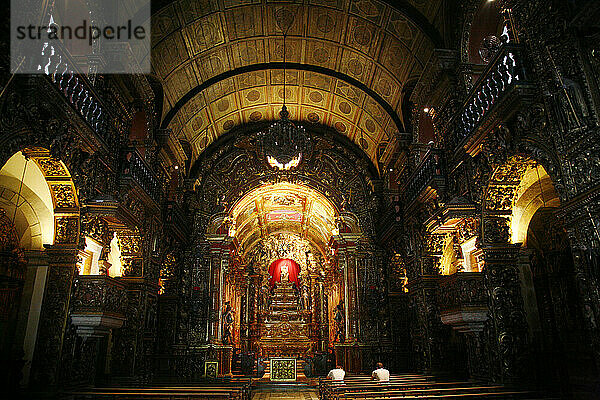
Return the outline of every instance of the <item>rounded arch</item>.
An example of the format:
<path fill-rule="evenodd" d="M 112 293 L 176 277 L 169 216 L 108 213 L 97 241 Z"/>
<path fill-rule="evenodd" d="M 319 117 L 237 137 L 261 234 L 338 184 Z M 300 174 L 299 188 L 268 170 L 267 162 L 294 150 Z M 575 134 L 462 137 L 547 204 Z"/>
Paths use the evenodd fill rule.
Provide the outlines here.
<path fill-rule="evenodd" d="M 558 208 L 560 205 L 560 200 L 555 189 L 551 178 L 545 169 L 539 163 L 535 163 L 524 175 L 518 188 L 513 204 L 511 227 L 511 243 L 526 243 L 528 227 L 533 217 L 538 210 L 542 208 Z"/>
<path fill-rule="evenodd" d="M 358 143 L 369 143 L 365 152 L 375 161 L 380 148 L 391 146 L 393 135 L 404 127 L 401 118 L 402 89 L 406 81 L 421 76 L 434 49 L 444 44 L 439 32 L 444 3 L 437 0 L 425 7 L 417 7 L 408 1 L 383 3 L 370 1 L 317 4 L 258 3 L 248 4 L 207 4 L 202 6 L 185 2 L 163 2 L 154 9 L 152 22 L 153 34 L 153 49 L 164 55 L 153 60 L 153 71 L 164 87 L 162 128 L 170 128 L 178 139 L 188 141 L 194 149 L 193 162 L 210 143 L 233 128 L 254 121 L 275 119 L 284 97 L 294 120 L 305 122 L 319 121 Z M 293 15 L 292 21 L 285 21 L 287 55 L 286 90 L 282 90 L 283 72 L 283 29 L 279 14 Z"/>
<path fill-rule="evenodd" d="M 560 207 L 560 199 L 554 187 L 552 179 L 542 164 L 528 156 L 514 155 L 505 162 L 495 168 L 485 189 L 483 205 L 484 239 L 488 241 L 499 242 L 525 243 L 527 232 L 531 219 L 540 208 Z"/>
<path fill-rule="evenodd" d="M 14 221 L 15 227 L 19 233 L 21 246 L 28 249 L 37 250 L 42 250 L 44 245 L 77 243 L 79 232 L 79 204 L 75 187 L 67 167 L 63 162 L 50 156 L 49 151 L 43 148 L 27 148 L 11 156 L 0 170 L 0 205 Z"/>
<path fill-rule="evenodd" d="M 270 235 L 282 232 L 295 233 L 308 240 L 323 252 L 332 236 L 339 234 L 339 227 L 340 213 L 338 208 L 325 194 L 306 185 L 284 182 L 263 185 L 248 192 L 230 208 L 227 219 L 229 235 L 234 236 L 245 252 L 250 250 L 255 243 Z"/>
<path fill-rule="evenodd" d="M 324 128 L 309 129 L 311 148 L 297 169 L 280 174 L 268 167 L 257 146 L 257 130 L 255 126 L 247 126 L 245 130 L 238 131 L 236 135 L 229 134 L 217 143 L 196 162 L 189 176 L 195 179 L 193 188 L 196 194 L 188 199 L 190 206 L 199 213 L 203 230 L 212 225 L 211 219 L 218 213 L 226 213 L 248 193 L 264 185 L 284 182 L 306 186 L 320 193 L 332 203 L 339 213 L 345 212 L 355 215 L 359 221 L 360 231 L 374 238 L 373 212 L 379 206 L 376 188 L 380 178 L 372 163 L 347 141 Z"/>

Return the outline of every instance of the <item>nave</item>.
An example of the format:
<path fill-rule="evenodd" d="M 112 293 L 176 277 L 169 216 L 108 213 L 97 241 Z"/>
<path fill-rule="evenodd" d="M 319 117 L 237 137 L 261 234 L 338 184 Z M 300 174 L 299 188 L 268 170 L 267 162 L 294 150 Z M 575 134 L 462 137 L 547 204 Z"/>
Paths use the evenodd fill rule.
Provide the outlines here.
<path fill-rule="evenodd" d="M 0 396 L 28 399 L 232 399 L 314 397 L 329 399 L 469 398 L 597 400 L 600 393 L 600 0 L 118 0 L 113 10 L 106 0 L 13 0 L 0 16 L 6 27 L 19 26 L 16 16 L 41 24 L 33 51 L 16 60 L 8 30 L 0 32 Z M 104 26 L 102 35 L 88 42 L 73 38 L 46 38 L 53 30 L 66 31 L 83 22 Z M 113 17 L 131 13 L 131 23 L 150 34 L 112 43 Z M 342 387 L 323 382 L 333 369 L 348 374 Z M 369 380 L 374 369 L 392 374 L 392 383 L 381 385 Z"/>

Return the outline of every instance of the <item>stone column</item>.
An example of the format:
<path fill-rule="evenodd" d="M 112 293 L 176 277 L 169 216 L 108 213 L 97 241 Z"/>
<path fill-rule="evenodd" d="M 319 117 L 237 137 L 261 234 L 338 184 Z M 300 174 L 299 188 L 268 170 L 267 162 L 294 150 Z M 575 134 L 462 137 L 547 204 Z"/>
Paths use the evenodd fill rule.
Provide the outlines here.
<path fill-rule="evenodd" d="M 223 237 L 209 237 L 210 245 L 210 286 L 209 290 L 211 306 L 209 314 L 209 319 L 208 342 L 214 344 L 220 344 L 221 335 L 220 316 L 221 318 L 222 307 L 221 303 L 223 287 L 222 282 L 222 243 Z"/>
<path fill-rule="evenodd" d="M 27 267 L 25 275 L 25 281 L 21 298 L 20 308 L 18 314 L 17 330 L 15 336 L 14 350 L 19 352 L 23 351 L 23 359 L 25 363 L 22 372 L 22 376 L 21 385 L 27 386 L 29 380 L 37 337 L 39 324 L 48 268 L 48 260 L 44 251 L 34 250 L 26 251 Z"/>
<path fill-rule="evenodd" d="M 37 342 L 35 348 L 30 379 L 32 386 L 47 388 L 56 385 L 58 376 L 63 340 L 67 318 L 72 285 L 76 269 L 76 263 L 77 249 L 75 244 L 58 244 L 47 247 L 46 252 L 48 260 L 48 269 L 44 297 L 41 309 Z"/>
<path fill-rule="evenodd" d="M 358 308 L 359 304 L 358 291 L 356 253 L 356 244 L 361 235 L 353 234 L 341 234 L 335 239 L 339 243 L 338 258 L 343 266 L 344 292 L 345 324 L 345 335 L 346 343 L 351 342 L 358 341 L 359 337 L 359 324 L 358 319 L 359 315 Z"/>
<path fill-rule="evenodd" d="M 336 344 L 336 359 L 341 362 L 346 370 L 352 372 L 360 372 L 362 368 L 361 364 L 359 336 L 359 322 L 357 273 L 356 252 L 356 244 L 361 235 L 353 234 L 343 234 L 333 237 L 337 246 L 337 257 L 339 266 L 342 271 L 343 287 L 344 323 L 345 339 L 343 344 Z"/>
<path fill-rule="evenodd" d="M 412 331 L 413 346 L 418 358 L 418 368 L 424 373 L 433 373 L 439 371 L 441 363 L 441 341 L 439 334 L 442 325 L 436 299 L 439 275 L 424 275 L 410 280 L 407 286 L 416 318 L 416 325 Z"/>
<path fill-rule="evenodd" d="M 600 263 L 600 226 L 599 209 L 594 209 L 594 204 L 600 204 L 600 200 L 597 195 L 591 195 L 576 202 L 565 204 L 562 208 L 559 215 L 563 220 L 570 240 L 574 264 L 575 279 L 582 308 L 582 312 L 591 340 L 596 366 L 600 369 L 600 278 L 598 274 Z"/>
<path fill-rule="evenodd" d="M 484 245 L 483 249 L 485 265 L 484 270 L 484 283 L 488 296 L 488 303 L 490 319 L 491 360 L 490 373 L 492 380 L 504 383 L 515 383 L 523 377 L 526 357 L 528 329 L 521 291 L 517 262 L 519 254 L 520 244 L 505 244 L 497 243 Z"/>
<path fill-rule="evenodd" d="M 208 348 L 209 352 L 215 351 L 219 361 L 219 371 L 221 375 L 228 375 L 231 371 L 232 347 L 228 345 L 223 345 L 222 340 L 222 319 L 223 315 L 225 286 L 224 281 L 229 261 L 229 249 L 230 241 L 225 235 L 208 235 L 207 239 L 210 243 L 210 294 L 211 308 L 209 316 L 209 329 Z"/>

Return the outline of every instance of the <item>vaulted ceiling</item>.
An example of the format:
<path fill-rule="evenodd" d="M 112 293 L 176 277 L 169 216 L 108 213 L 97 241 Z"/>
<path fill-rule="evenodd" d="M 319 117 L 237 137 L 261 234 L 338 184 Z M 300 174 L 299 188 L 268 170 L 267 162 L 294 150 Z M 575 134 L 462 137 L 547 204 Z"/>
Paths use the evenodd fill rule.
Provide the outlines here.
<path fill-rule="evenodd" d="M 277 184 L 262 186 L 250 192 L 237 203 L 231 212 L 235 236 L 239 244 L 248 251 L 256 242 L 275 233 L 287 232 L 297 234 L 307 239 L 322 249 L 327 245 L 336 227 L 335 220 L 337 212 L 333 205 L 320 193 L 306 186 L 282 182 Z"/>
<path fill-rule="evenodd" d="M 162 127 L 170 128 L 176 137 L 191 144 L 194 160 L 212 142 L 238 125 L 276 119 L 285 95 L 292 119 L 301 122 L 307 127 L 316 123 L 330 126 L 359 145 L 378 167 L 378 154 L 383 152 L 393 135 L 403 131 L 402 112 L 402 91 L 405 84 L 419 78 L 439 38 L 437 27 L 441 22 L 441 0 L 406 0 L 398 2 L 398 8 L 373 0 L 309 0 L 285 3 L 256 0 L 180 0 L 169 3 L 154 13 L 152 20 L 153 72 L 163 82 L 164 94 Z M 294 17 L 287 30 L 286 51 L 287 68 L 285 94 L 283 88 L 283 34 L 281 21 Z"/>

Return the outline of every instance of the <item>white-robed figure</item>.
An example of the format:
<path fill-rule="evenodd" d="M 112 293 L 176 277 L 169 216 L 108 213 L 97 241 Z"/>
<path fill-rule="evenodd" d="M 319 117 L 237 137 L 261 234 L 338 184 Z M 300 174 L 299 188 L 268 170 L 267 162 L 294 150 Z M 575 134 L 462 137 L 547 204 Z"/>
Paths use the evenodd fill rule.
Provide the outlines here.
<path fill-rule="evenodd" d="M 289 273 L 288 266 L 286 265 L 282 265 L 281 268 L 281 282 L 285 282 L 289 281 Z"/>
<path fill-rule="evenodd" d="M 335 366 L 337 367 L 331 370 L 330 370 L 326 378 L 332 380 L 333 382 L 340 383 L 344 383 L 345 373 L 345 372 L 341 366 Z"/>
<path fill-rule="evenodd" d="M 384 368 L 382 363 L 377 363 L 377 369 L 375 369 L 372 373 L 372 379 L 381 383 L 389 383 L 390 374 L 388 370 Z"/>

